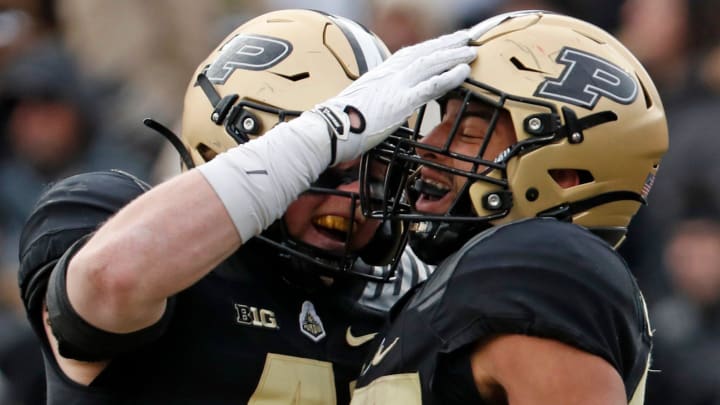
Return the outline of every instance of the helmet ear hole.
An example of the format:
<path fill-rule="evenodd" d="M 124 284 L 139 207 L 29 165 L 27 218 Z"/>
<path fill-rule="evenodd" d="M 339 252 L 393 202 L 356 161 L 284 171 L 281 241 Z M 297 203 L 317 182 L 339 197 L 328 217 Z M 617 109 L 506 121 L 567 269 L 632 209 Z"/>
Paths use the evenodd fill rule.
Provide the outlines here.
<path fill-rule="evenodd" d="M 210 161 L 218 155 L 218 152 L 204 144 L 205 143 L 199 143 L 196 147 L 196 149 L 206 163 Z"/>
<path fill-rule="evenodd" d="M 551 169 L 547 172 L 559 186 L 564 189 L 570 188 L 579 185 L 589 183 L 594 181 L 594 178 L 589 171 L 580 169 Z"/>
<path fill-rule="evenodd" d="M 580 169 L 576 169 L 580 180 L 580 184 L 584 184 L 589 183 L 595 181 L 594 177 L 590 171 Z"/>

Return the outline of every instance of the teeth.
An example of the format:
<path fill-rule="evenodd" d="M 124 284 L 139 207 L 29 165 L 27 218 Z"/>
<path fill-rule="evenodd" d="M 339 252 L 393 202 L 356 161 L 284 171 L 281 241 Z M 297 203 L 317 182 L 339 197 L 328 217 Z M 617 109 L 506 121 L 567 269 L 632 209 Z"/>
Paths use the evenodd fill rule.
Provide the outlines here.
<path fill-rule="evenodd" d="M 313 219 L 313 223 L 318 226 L 325 228 L 342 232 L 348 232 L 350 228 L 351 221 L 346 218 L 341 217 L 332 215 L 327 215 Z"/>
<path fill-rule="evenodd" d="M 510 153 L 512 149 L 512 147 L 508 147 L 497 156 L 494 160 L 495 163 L 501 163 L 505 161 Z"/>
<path fill-rule="evenodd" d="M 435 200 L 443 197 L 450 191 L 451 187 L 440 182 L 424 178 L 418 178 L 413 185 L 413 189 L 427 198 L 431 200 Z"/>
<path fill-rule="evenodd" d="M 450 187 L 442 183 L 429 179 L 422 179 L 424 183 L 428 184 L 438 189 L 445 191 L 450 190 Z"/>

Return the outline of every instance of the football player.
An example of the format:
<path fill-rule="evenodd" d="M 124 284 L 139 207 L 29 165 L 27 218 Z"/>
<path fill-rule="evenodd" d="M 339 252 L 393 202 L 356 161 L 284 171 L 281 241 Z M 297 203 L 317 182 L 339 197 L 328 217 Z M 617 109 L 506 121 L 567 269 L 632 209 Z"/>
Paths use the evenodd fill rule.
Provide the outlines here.
<path fill-rule="evenodd" d="M 387 182 L 382 196 L 362 178 L 363 205 L 380 199 L 382 206 L 363 209 L 373 218 L 402 218 L 416 221 L 412 244 L 425 260 L 441 263 L 427 281 L 398 302 L 365 363 L 353 395 L 353 404 L 642 404 L 651 348 L 651 334 L 643 298 L 627 266 L 614 249 L 622 240 L 632 217 L 644 202 L 669 142 L 664 110 L 653 82 L 634 56 L 610 34 L 586 22 L 566 16 L 538 11 L 523 11 L 498 16 L 480 23 L 477 55 L 466 82 L 440 99 L 442 121 L 425 136 L 393 137 L 366 155 L 364 162 L 387 162 L 389 172 L 403 175 L 400 181 Z"/>
<path fill-rule="evenodd" d="M 475 56 L 471 31 L 460 31 L 403 50 L 388 58 L 386 48 L 376 36 L 349 19 L 306 10 L 286 10 L 261 15 L 236 29 L 198 68 L 186 91 L 182 141 L 167 135 L 179 146 L 187 171 L 141 195 L 114 215 L 123 203 L 102 205 L 116 183 L 66 183 L 40 204 L 28 226 L 21 251 L 21 285 L 31 319 L 44 341 L 49 404 L 168 403 L 236 404 L 241 403 L 349 403 L 351 381 L 357 377 L 367 344 L 378 325 L 378 316 L 356 303 L 365 280 L 350 277 L 356 257 L 390 270 L 397 261 L 402 232 L 400 223 L 365 219 L 359 211 L 357 157 L 403 124 L 417 107 L 461 84 L 469 72 L 468 64 Z M 58 219 L 59 227 L 51 228 L 56 217 L 41 208 L 66 200 L 76 216 Z M 86 218 L 83 207 L 103 207 L 102 215 Z M 386 280 L 389 275 L 361 273 L 365 278 Z M 113 216 L 95 232 L 91 231 L 108 217 Z M 165 134 L 169 131 L 150 121 Z"/>

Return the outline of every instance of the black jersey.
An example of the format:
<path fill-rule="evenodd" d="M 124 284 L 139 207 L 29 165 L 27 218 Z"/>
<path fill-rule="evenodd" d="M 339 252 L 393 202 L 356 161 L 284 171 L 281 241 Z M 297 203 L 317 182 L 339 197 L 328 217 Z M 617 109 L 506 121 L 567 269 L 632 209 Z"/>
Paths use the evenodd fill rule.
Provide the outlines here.
<path fill-rule="evenodd" d="M 601 357 L 610 363 L 623 379 L 629 404 L 643 403 L 645 378 L 649 361 L 651 338 L 644 302 L 634 279 L 621 257 L 605 242 L 581 227 L 551 219 L 530 219 L 491 229 L 477 236 L 442 263 L 428 280 L 393 308 L 389 323 L 376 338 L 375 346 L 364 365 L 353 396 L 353 404 L 397 403 L 408 404 L 438 404 L 467 403 L 469 397 L 482 404 L 472 379 L 469 363 L 470 345 L 497 334 L 523 334 L 557 340 Z"/>
<path fill-rule="evenodd" d="M 104 371 L 87 387 L 72 383 L 60 372 L 50 352 L 46 350 L 49 404 L 207 404 L 278 403 L 349 403 L 352 382 L 357 378 L 369 343 L 368 336 L 381 326 L 382 316 L 358 305 L 364 283 L 357 283 L 350 279 L 337 281 L 336 285 L 316 289 L 299 288 L 287 282 L 278 266 L 284 262 L 270 253 L 270 249 L 257 249 L 249 243 L 241 251 L 252 250 L 252 254 L 235 255 L 197 283 L 174 297 L 174 309 L 168 329 L 158 340 L 131 353 L 114 357 Z"/>

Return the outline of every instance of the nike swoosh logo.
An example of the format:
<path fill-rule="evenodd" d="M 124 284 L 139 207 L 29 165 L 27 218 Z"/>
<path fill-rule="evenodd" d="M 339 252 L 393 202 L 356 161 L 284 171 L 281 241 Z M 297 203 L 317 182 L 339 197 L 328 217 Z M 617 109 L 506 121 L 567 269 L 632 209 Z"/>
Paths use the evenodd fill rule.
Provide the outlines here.
<path fill-rule="evenodd" d="M 360 375 L 364 376 L 370 368 L 378 365 L 394 347 L 397 343 L 399 341 L 399 337 L 396 337 L 391 344 L 384 348 L 385 339 L 383 339 L 377 351 L 370 362 L 371 363 L 365 364 L 361 367 Z"/>
<path fill-rule="evenodd" d="M 351 327 L 348 327 L 346 331 L 346 338 L 347 344 L 353 347 L 357 347 L 362 345 L 372 340 L 378 333 L 374 333 L 358 336 L 352 335 L 351 331 Z"/>
<path fill-rule="evenodd" d="M 371 362 L 372 366 L 377 366 L 384 358 L 393 348 L 397 343 L 399 341 L 399 337 L 396 337 L 391 344 L 384 348 L 384 344 L 385 340 L 382 341 L 379 347 L 377 352 L 374 356 Z"/>

